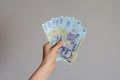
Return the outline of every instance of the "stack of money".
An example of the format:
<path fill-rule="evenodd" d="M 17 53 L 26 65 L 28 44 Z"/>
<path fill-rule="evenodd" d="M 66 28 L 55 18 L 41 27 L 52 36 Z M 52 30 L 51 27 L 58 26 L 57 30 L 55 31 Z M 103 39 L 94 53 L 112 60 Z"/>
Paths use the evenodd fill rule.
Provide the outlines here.
<path fill-rule="evenodd" d="M 47 38 L 51 45 L 52 46 L 54 46 L 58 41 L 63 40 L 64 42 L 62 47 L 58 50 L 58 54 L 56 58 L 56 61 L 60 61 L 60 60 L 65 62 L 69 64 L 72 64 L 75 59 L 77 55 L 77 52 L 79 47 L 82 43 L 85 37 L 87 30 L 86 28 L 81 25 L 81 21 L 77 20 L 73 17 L 64 17 L 63 16 L 56 18 L 52 18 L 51 20 L 46 22 L 43 25 L 42 23 L 42 27 L 45 33 Z"/>

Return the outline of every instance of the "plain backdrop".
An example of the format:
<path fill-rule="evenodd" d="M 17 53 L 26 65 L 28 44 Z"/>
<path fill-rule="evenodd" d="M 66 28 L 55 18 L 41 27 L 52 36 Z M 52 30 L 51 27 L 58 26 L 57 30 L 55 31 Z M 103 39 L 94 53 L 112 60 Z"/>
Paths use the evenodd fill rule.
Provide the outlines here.
<path fill-rule="evenodd" d="M 69 65 L 63 62 L 57 62 L 57 65 L 55 71 L 50 75 L 49 80 L 120 80 L 120 0 L 0 0 L 0 80 L 28 80 L 32 73 L 37 69 L 41 62 L 42 56 L 42 49 L 43 45 L 47 42 L 47 39 L 40 25 L 52 18 L 62 16 L 72 16 L 82 21 L 82 25 L 84 25 L 88 30 L 86 37 L 81 47 L 79 48 L 78 55 L 75 61 L 72 66 Z"/>

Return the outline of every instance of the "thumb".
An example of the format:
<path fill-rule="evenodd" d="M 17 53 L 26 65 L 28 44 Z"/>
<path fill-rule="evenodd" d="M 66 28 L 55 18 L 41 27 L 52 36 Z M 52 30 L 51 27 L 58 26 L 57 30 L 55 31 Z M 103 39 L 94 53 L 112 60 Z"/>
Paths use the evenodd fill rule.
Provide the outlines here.
<path fill-rule="evenodd" d="M 52 49 L 53 51 L 57 52 L 59 48 L 63 45 L 64 41 L 62 40 L 60 41 L 55 45 L 54 46 Z"/>

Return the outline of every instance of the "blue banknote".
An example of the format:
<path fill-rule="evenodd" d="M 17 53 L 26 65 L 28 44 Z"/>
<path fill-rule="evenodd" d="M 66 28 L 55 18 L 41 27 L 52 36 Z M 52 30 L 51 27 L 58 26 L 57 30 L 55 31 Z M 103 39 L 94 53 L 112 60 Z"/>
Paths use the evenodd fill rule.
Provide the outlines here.
<path fill-rule="evenodd" d="M 81 21 L 77 20 L 73 17 L 65 17 L 61 16 L 57 18 L 52 18 L 51 20 L 46 22 L 47 23 L 42 24 L 42 27 L 45 33 L 48 40 L 51 44 L 51 46 L 55 45 L 58 41 L 63 40 L 64 40 L 63 46 L 58 50 L 58 54 L 56 58 L 56 61 L 60 61 L 61 60 L 69 64 L 72 64 L 74 61 L 77 55 L 77 51 L 80 46 L 82 43 L 86 35 L 87 31 L 87 29 L 86 28 L 82 26 Z"/>
<path fill-rule="evenodd" d="M 75 59 L 77 54 L 76 50 L 77 51 L 78 44 L 79 46 L 79 41 L 80 41 L 82 37 L 81 32 L 82 34 L 82 29 L 84 29 L 80 26 L 81 24 L 80 23 L 82 22 L 74 20 L 74 18 L 68 18 L 70 17 L 66 18 L 67 19 L 66 22 L 65 26 L 64 26 L 66 31 L 67 31 L 66 35 L 64 32 L 63 34 L 65 38 L 65 40 L 63 41 L 65 41 L 63 45 L 60 49 L 59 51 L 59 55 L 62 59 L 63 60 L 71 64 Z"/>

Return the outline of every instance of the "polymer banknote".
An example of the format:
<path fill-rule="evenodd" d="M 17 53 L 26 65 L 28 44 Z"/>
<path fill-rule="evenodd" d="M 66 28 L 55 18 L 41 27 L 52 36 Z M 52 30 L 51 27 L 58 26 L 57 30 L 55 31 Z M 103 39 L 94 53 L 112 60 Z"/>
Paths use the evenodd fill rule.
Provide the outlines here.
<path fill-rule="evenodd" d="M 86 28 L 82 26 L 81 21 L 77 20 L 73 17 L 64 17 L 63 16 L 56 18 L 52 18 L 51 20 L 46 22 L 47 23 L 42 24 L 42 27 L 45 33 L 48 40 L 51 44 L 51 46 L 55 45 L 58 41 L 63 40 L 64 40 L 63 46 L 58 50 L 58 54 L 56 58 L 56 61 L 60 61 L 61 60 L 69 64 L 72 64 L 74 61 L 77 55 L 78 48 L 80 47 L 86 35 L 87 31 L 87 29 Z"/>

